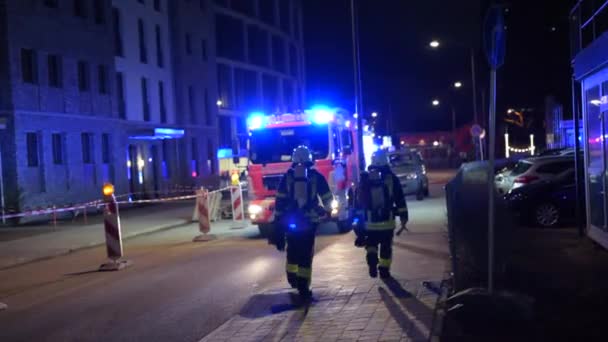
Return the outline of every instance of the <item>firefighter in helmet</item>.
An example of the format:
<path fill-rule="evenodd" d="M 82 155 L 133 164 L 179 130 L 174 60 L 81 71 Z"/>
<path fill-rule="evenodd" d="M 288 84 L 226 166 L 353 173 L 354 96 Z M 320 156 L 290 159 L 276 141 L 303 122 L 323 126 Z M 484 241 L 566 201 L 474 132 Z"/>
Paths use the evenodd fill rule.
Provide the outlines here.
<path fill-rule="evenodd" d="M 370 277 L 376 278 L 379 272 L 381 278 L 389 278 L 392 258 L 392 245 L 395 226 L 395 216 L 399 215 L 402 228 L 404 228 L 408 220 L 408 213 L 407 206 L 400 181 L 390 169 L 388 156 L 385 150 L 377 150 L 372 156 L 371 164 L 366 172 L 362 172 L 360 179 L 360 185 L 356 194 L 356 208 L 358 225 L 355 229 L 357 237 L 354 245 L 365 248 Z"/>
<path fill-rule="evenodd" d="M 287 243 L 287 262 L 286 267 L 287 279 L 292 288 L 296 288 L 303 299 L 310 299 L 312 295 L 310 288 L 315 235 L 316 229 L 320 221 L 329 214 L 333 197 L 326 179 L 316 170 L 312 168 L 313 164 L 312 155 L 307 146 L 299 146 L 293 151 L 292 166 L 283 177 L 279 185 L 276 196 L 275 217 L 275 231 L 276 235 L 274 238 L 277 249 L 283 251 Z M 320 206 L 319 197 L 323 206 Z"/>

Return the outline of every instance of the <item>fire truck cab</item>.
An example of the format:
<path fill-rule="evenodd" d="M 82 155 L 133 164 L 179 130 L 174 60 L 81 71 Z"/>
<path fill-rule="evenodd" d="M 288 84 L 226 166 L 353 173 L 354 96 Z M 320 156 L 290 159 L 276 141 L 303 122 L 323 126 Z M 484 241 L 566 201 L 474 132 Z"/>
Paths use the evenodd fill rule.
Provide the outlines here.
<path fill-rule="evenodd" d="M 249 154 L 248 176 L 249 198 L 248 214 L 252 223 L 258 225 L 261 234 L 266 237 L 273 229 L 275 199 L 276 192 L 283 175 L 291 166 L 292 151 L 300 145 L 308 146 L 313 155 L 315 169 L 325 176 L 334 195 L 331 215 L 341 233 L 349 231 L 352 223 L 352 213 L 348 205 L 349 192 L 355 183 L 359 173 L 355 120 L 344 110 L 337 108 L 315 107 L 302 112 L 267 115 L 256 113 L 251 114 L 247 121 L 249 132 L 248 146 Z"/>

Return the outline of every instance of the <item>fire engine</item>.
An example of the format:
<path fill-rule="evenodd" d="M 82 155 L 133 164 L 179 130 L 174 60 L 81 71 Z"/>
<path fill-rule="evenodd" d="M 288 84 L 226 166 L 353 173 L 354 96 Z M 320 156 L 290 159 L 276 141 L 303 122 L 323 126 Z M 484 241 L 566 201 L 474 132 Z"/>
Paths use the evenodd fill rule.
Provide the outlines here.
<path fill-rule="evenodd" d="M 292 152 L 299 145 L 307 145 L 313 154 L 314 166 L 327 180 L 334 195 L 331 214 L 332 220 L 336 222 L 340 232 L 348 232 L 352 224 L 351 212 L 348 205 L 349 192 L 354 185 L 359 173 L 359 160 L 356 135 L 356 123 L 346 110 L 337 108 L 316 107 L 305 111 L 272 115 L 265 115 L 261 113 L 252 113 L 247 120 L 249 132 L 248 146 L 249 154 L 248 177 L 248 190 L 250 202 L 248 208 L 248 213 L 252 223 L 258 225 L 261 234 L 266 237 L 273 229 L 275 197 L 276 191 L 283 176 L 290 167 Z"/>

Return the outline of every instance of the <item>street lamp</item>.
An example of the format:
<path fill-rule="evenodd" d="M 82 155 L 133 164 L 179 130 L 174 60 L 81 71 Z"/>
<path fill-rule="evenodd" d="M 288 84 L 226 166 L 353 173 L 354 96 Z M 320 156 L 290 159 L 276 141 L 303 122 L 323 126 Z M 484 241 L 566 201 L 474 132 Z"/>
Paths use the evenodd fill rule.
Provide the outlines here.
<path fill-rule="evenodd" d="M 461 88 L 463 86 L 462 82 L 457 81 L 457 82 L 454 83 L 454 87 L 457 88 Z"/>
<path fill-rule="evenodd" d="M 435 106 L 439 106 L 440 102 L 439 100 L 435 99 L 432 101 L 432 105 Z"/>
<path fill-rule="evenodd" d="M 371 114 L 373 118 L 375 118 L 379 115 L 378 114 L 377 112 L 372 112 L 372 114 Z"/>
<path fill-rule="evenodd" d="M 216 103 L 218 107 L 219 106 L 222 106 L 223 104 L 222 100 L 220 99 L 218 99 Z"/>
<path fill-rule="evenodd" d="M 508 115 L 509 114 L 512 114 L 515 110 L 511 108 L 507 110 Z"/>
<path fill-rule="evenodd" d="M 438 48 L 440 45 L 439 41 L 435 40 L 434 40 L 429 43 L 429 45 L 430 47 L 436 49 L 434 48 Z"/>

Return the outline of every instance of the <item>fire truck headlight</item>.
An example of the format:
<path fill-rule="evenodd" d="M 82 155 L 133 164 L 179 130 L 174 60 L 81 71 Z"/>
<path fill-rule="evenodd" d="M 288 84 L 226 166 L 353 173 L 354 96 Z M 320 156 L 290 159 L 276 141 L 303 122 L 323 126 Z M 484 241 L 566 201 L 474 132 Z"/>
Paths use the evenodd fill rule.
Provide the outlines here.
<path fill-rule="evenodd" d="M 249 214 L 254 216 L 259 214 L 262 212 L 263 208 L 261 206 L 254 204 L 250 204 L 248 208 L 248 212 Z"/>
<path fill-rule="evenodd" d="M 337 210 L 339 206 L 339 204 L 338 200 L 334 199 L 331 202 L 330 206 L 332 210 Z"/>

